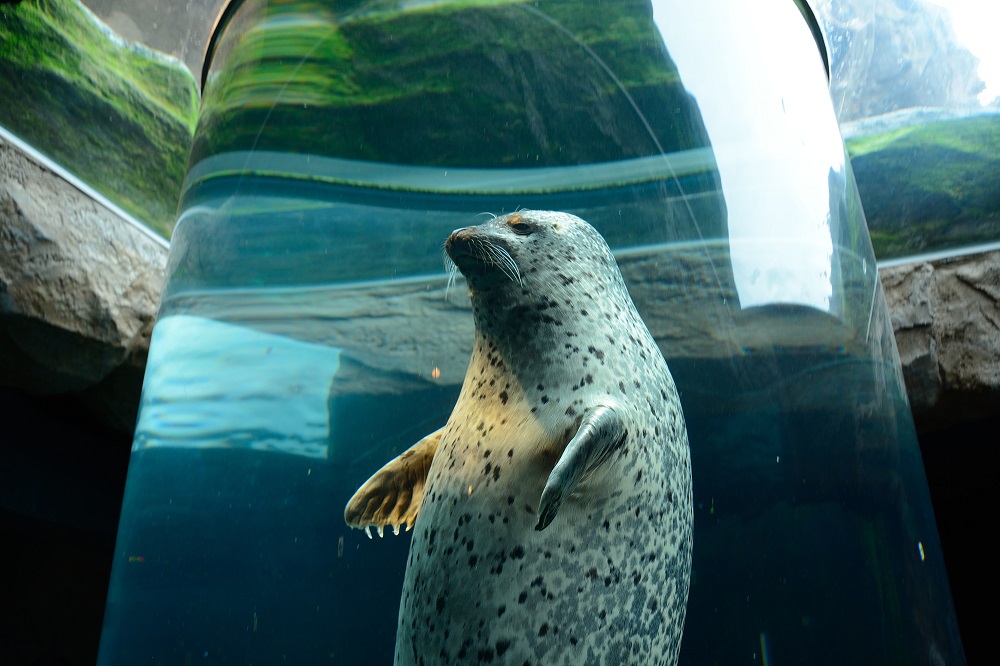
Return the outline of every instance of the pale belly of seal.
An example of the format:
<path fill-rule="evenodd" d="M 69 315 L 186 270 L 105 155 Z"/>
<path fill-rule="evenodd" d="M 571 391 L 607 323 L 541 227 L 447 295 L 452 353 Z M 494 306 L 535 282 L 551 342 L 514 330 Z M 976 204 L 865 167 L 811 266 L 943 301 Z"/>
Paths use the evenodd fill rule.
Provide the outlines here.
<path fill-rule="evenodd" d="M 565 298 L 565 308 L 547 300 L 532 312 L 508 292 L 497 309 L 488 299 L 490 283 L 471 283 L 477 319 L 476 345 L 462 391 L 448 423 L 381 469 L 356 492 L 344 515 L 355 527 L 415 525 L 402 595 L 396 641 L 396 664 L 675 664 L 679 651 L 689 584 L 692 531 L 691 473 L 687 438 L 676 390 L 664 360 L 631 303 L 609 251 L 589 225 L 569 215 L 527 212 L 493 221 L 493 226 L 554 221 L 553 232 L 574 231 L 573 253 L 594 243 L 586 264 L 605 267 L 601 280 L 566 295 L 590 299 L 581 316 L 577 300 Z M 525 278 L 535 272 L 531 259 L 542 250 L 552 259 L 540 229 L 529 254 L 511 252 Z M 533 295 L 527 278 L 519 293 Z"/>

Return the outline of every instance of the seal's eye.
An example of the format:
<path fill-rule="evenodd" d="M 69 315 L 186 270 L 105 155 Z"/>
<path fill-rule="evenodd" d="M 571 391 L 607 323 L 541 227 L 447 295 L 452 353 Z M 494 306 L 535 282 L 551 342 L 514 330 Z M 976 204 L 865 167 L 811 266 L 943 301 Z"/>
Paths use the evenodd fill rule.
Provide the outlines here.
<path fill-rule="evenodd" d="M 510 224 L 510 229 L 519 235 L 528 235 L 533 232 L 533 227 L 527 223 L 521 222 L 518 222 Z"/>

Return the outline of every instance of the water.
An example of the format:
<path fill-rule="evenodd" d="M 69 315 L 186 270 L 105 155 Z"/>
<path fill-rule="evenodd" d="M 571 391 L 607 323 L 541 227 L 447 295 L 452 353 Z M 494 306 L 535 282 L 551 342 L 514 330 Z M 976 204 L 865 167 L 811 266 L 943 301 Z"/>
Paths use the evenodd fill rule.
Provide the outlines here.
<path fill-rule="evenodd" d="M 758 55 L 751 68 L 744 59 L 725 62 L 744 76 L 702 78 L 700 71 L 717 51 L 705 48 L 713 22 L 690 23 L 693 38 L 632 3 L 593 4 L 625 36 L 643 35 L 642 48 L 618 51 L 588 27 L 594 18 L 577 8 L 584 3 L 431 4 L 415 12 L 341 16 L 324 24 L 313 3 L 247 4 L 229 25 L 211 78 L 170 254 L 169 276 L 152 341 L 116 551 L 99 662 L 391 664 L 409 533 L 372 540 L 343 522 L 345 501 L 378 467 L 445 423 L 460 389 L 474 341 L 470 305 L 461 279 L 449 289 L 441 244 L 451 230 L 518 207 L 566 210 L 589 220 L 612 245 L 634 302 L 659 344 L 677 383 L 691 443 L 696 524 L 689 604 L 680 663 L 930 664 L 964 662 L 895 346 L 855 188 L 818 69 L 799 69 L 787 52 L 767 54 L 767 43 L 746 46 Z M 474 92 L 505 100 L 491 86 L 514 85 L 536 107 L 501 106 L 473 121 L 447 104 L 436 116 L 362 93 L 358 106 L 309 107 L 325 98 L 308 86 L 313 57 L 346 64 L 328 26 L 357 49 L 351 53 L 357 75 L 382 72 L 381 81 L 412 77 L 415 65 L 397 53 L 414 53 L 440 4 L 465 28 L 466 45 L 482 39 L 507 75 L 471 77 L 492 72 L 480 59 L 435 53 L 427 67 L 446 67 L 464 84 L 449 98 L 456 105 Z M 592 116 L 563 104 L 574 57 L 545 66 L 535 32 L 553 38 L 571 32 L 586 76 L 602 76 Z M 775 26 L 791 20 L 784 46 L 806 62 L 820 62 L 801 16 L 782 2 L 761 3 Z M 283 11 L 301 4 L 295 35 L 305 34 L 303 16 L 326 37 L 303 39 L 311 56 L 267 62 L 267 51 L 295 44 Z M 368 114 L 363 141 L 346 129 L 336 140 L 313 140 L 324 112 L 334 127 L 356 127 L 357 114 Z M 723 24 L 715 49 L 734 48 L 742 3 L 731 4 L 734 25 Z M 258 87 L 237 86 L 241 72 L 260 70 Z M 413 132 L 437 142 L 413 147 Z M 403 139 L 395 148 L 377 128 Z"/>

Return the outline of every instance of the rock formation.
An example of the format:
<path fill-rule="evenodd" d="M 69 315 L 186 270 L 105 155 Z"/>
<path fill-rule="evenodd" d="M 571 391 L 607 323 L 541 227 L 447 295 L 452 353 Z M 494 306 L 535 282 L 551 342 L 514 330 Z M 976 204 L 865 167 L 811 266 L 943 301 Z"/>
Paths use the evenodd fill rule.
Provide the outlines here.
<path fill-rule="evenodd" d="M 883 268 L 880 272 L 886 294 L 912 409 L 919 426 L 936 428 L 995 415 L 1000 407 L 1000 250 L 987 253 Z"/>
<path fill-rule="evenodd" d="M 915 107 L 941 107 L 958 108 L 978 105 L 976 95 L 985 87 L 977 72 L 978 60 L 956 38 L 946 9 L 925 0 L 892 0 L 870 1 L 810 0 L 824 32 L 831 57 L 831 93 L 840 123 Z"/>
<path fill-rule="evenodd" d="M 166 262 L 167 248 L 36 163 L 11 144 L 0 140 L 0 383 L 34 394 L 79 393 L 114 426 L 129 431 L 133 426 L 149 338 L 155 319 Z"/>

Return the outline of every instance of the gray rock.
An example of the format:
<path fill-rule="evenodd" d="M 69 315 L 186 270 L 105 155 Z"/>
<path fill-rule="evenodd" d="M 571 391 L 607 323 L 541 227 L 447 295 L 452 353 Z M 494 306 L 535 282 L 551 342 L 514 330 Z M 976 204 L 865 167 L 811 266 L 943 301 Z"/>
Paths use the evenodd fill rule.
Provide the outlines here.
<path fill-rule="evenodd" d="M 121 429 L 132 429 L 150 332 L 155 319 L 166 263 L 166 248 L 47 169 L 39 165 L 13 145 L 0 139 L 0 383 L 34 394 L 83 392 L 87 400 Z"/>
<path fill-rule="evenodd" d="M 880 273 L 888 302 L 909 396 L 918 425 L 924 428 L 939 428 L 993 415 L 1000 406 L 1000 250 L 979 254 L 883 268 Z"/>
<path fill-rule="evenodd" d="M 810 2 L 823 29 L 831 57 L 831 93 L 838 118 L 841 123 L 916 107 L 945 107 L 954 109 L 979 106 L 976 96 L 985 86 L 977 71 L 978 60 L 955 35 L 947 10 L 929 0 L 815 0 Z"/>

